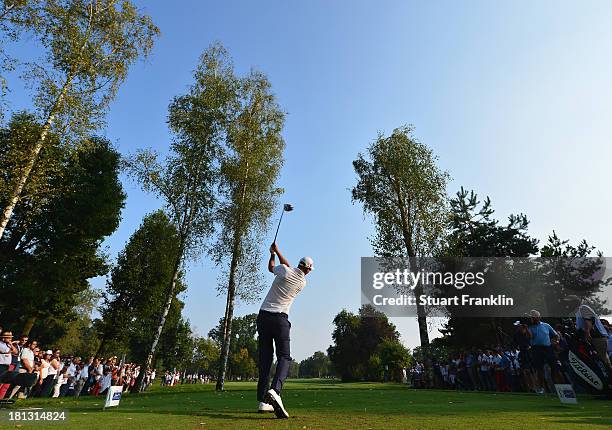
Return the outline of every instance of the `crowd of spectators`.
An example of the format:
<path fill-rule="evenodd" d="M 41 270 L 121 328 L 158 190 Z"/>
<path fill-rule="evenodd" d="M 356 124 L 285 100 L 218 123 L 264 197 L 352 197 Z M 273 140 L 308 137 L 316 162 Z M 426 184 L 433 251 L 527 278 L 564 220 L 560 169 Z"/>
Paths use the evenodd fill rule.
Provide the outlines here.
<path fill-rule="evenodd" d="M 24 335 L 15 340 L 10 330 L 3 330 L 0 326 L 0 399 L 8 399 L 34 397 L 76 397 L 90 395 L 105 395 L 110 386 L 123 386 L 125 391 L 131 389 L 135 384 L 140 373 L 140 366 L 133 363 L 126 363 L 114 356 L 106 358 L 89 357 L 84 359 L 77 356 L 62 355 L 60 350 L 44 350 L 38 342 Z M 143 383 L 145 388 L 152 384 L 155 378 L 155 370 L 146 372 Z"/>
<path fill-rule="evenodd" d="M 547 323 L 541 321 L 539 312 L 531 310 L 529 320 L 514 322 L 515 331 L 508 345 L 477 349 L 468 349 L 449 355 L 447 359 L 434 362 L 432 367 L 434 388 L 440 388 L 483 391 L 516 392 L 534 392 L 541 394 L 548 392 L 555 392 L 554 384 L 564 383 L 573 384 L 576 390 L 580 391 L 569 365 L 568 357 L 569 345 L 567 340 L 568 330 L 573 333 L 579 330 L 593 346 L 601 360 L 612 370 L 609 359 L 612 355 L 612 327 L 607 320 L 599 318 L 587 305 L 580 309 L 575 321 L 567 321 L 575 325 L 568 327 L 557 323 L 554 328 Z M 426 388 L 425 365 L 417 361 L 411 370 L 412 386 L 419 388 Z"/>
<path fill-rule="evenodd" d="M 161 377 L 161 386 L 171 386 L 187 384 L 207 384 L 214 379 L 210 376 L 206 374 L 207 373 L 186 371 L 166 370 L 164 374 Z"/>
<path fill-rule="evenodd" d="M 539 394 L 555 391 L 554 384 L 570 383 L 579 391 L 568 362 L 569 345 L 567 339 L 568 333 L 580 332 L 593 347 L 605 365 L 612 370 L 612 327 L 606 319 L 601 319 L 587 306 L 581 305 L 576 314 L 576 320 L 570 322 L 572 326 L 556 324 L 555 328 L 540 319 L 539 311 L 531 310 L 528 320 L 515 321 L 515 331 L 507 345 L 484 348 L 464 349 L 432 364 L 433 388 L 509 392 L 535 392 Z M 123 386 L 124 391 L 132 390 L 137 381 L 141 370 L 139 365 L 118 360 L 116 356 L 105 358 L 62 355 L 60 350 L 44 350 L 38 342 L 24 335 L 14 340 L 13 333 L 0 327 L 0 400 L 33 397 L 72 397 L 105 395 L 110 386 Z M 206 384 L 213 379 L 205 373 L 200 372 L 168 370 L 160 377 L 161 386 L 172 386 L 182 384 Z M 417 388 L 428 387 L 424 364 L 417 361 L 410 371 L 411 384 Z M 156 378 L 156 370 L 148 370 L 143 377 L 143 389 L 149 388 Z"/>

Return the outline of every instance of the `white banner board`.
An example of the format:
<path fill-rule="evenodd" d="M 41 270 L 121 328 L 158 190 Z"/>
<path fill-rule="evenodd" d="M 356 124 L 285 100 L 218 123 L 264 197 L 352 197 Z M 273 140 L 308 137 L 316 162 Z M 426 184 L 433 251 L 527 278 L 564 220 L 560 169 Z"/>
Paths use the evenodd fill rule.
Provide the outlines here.
<path fill-rule="evenodd" d="M 110 386 L 108 389 L 104 408 L 117 406 L 119 405 L 123 389 L 123 386 Z"/>
<path fill-rule="evenodd" d="M 576 404 L 577 400 L 575 392 L 573 388 L 570 384 L 555 384 L 555 388 L 557 392 L 559 399 L 561 403 L 572 404 Z"/>

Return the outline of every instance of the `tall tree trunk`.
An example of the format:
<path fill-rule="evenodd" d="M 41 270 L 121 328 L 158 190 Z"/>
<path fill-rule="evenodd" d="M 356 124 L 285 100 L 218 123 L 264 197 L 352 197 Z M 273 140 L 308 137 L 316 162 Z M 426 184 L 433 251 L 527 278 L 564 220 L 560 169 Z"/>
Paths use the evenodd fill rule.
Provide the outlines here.
<path fill-rule="evenodd" d="M 407 254 L 409 258 L 411 267 L 416 267 L 416 260 L 417 254 L 414 246 L 412 234 L 410 204 L 410 199 L 406 202 L 402 193 L 400 183 L 396 180 L 389 178 L 393 183 L 396 194 L 400 215 L 403 239 Z M 417 301 L 417 321 L 419 329 L 420 344 L 424 360 L 425 373 L 427 384 L 433 387 L 433 364 L 430 347 L 427 323 L 426 309 Z M 423 292 L 422 285 L 418 284 L 414 290 L 415 297 L 419 297 Z"/>
<path fill-rule="evenodd" d="M 238 264 L 239 254 L 242 237 L 242 229 L 243 223 L 242 214 L 241 212 L 235 225 L 234 237 L 234 241 L 232 249 L 232 259 L 230 265 L 230 269 L 228 285 L 228 292 L 224 322 L 224 334 L 221 352 L 220 363 L 216 386 L 216 390 L 220 391 L 224 391 L 224 385 L 231 341 L 231 325 L 233 314 L 235 295 L 235 277 Z M 241 192 L 240 203 L 240 210 L 246 201 L 247 182 L 249 171 L 249 163 L 247 159 L 245 166 L 245 174 Z"/>
<path fill-rule="evenodd" d="M 37 318 L 34 314 L 27 319 L 22 330 L 22 335 L 29 335 L 30 332 L 33 326 L 37 319 Z"/>
<path fill-rule="evenodd" d="M 176 261 L 170 286 L 166 297 L 166 301 L 164 307 L 152 344 L 144 364 L 141 369 L 138 379 L 135 385 L 137 386 L 139 392 L 143 390 L 144 377 L 152 364 L 154 355 L 158 344 L 173 300 L 180 267 L 180 263 L 182 259 L 183 249 L 183 245 L 179 249 L 179 254 Z"/>
<path fill-rule="evenodd" d="M 49 132 L 60 106 L 64 99 L 67 91 L 72 82 L 73 76 L 69 75 L 62 88 L 54 104 L 49 113 L 36 143 L 28 156 L 27 163 L 21 171 L 13 189 L 9 197 L 8 202 L 2 213 L 0 220 L 0 238 L 1 240 L 12 215 L 31 172 L 38 158 L 40 152 L 47 138 Z"/>
<path fill-rule="evenodd" d="M 433 385 L 433 363 L 428 331 L 427 318 L 427 312 L 425 307 L 417 300 L 417 320 L 419 332 L 421 350 L 424 358 L 425 375 L 427 383 L 431 388 Z M 414 296 L 418 298 L 423 294 L 423 286 L 419 282 L 414 289 Z M 412 268 L 416 267 L 417 265 L 416 257 L 414 255 L 410 257 L 410 264 Z"/>
<path fill-rule="evenodd" d="M 223 391 L 226 374 L 229 355 L 229 351 L 231 342 L 231 324 L 233 316 L 235 293 L 235 276 L 238 263 L 238 259 L 239 237 L 237 237 L 234 244 L 229 276 L 228 290 L 224 323 L 224 333 L 221 351 L 220 362 L 217 379 L 216 390 Z"/>
<path fill-rule="evenodd" d="M 424 359 L 424 363 L 427 383 L 431 388 L 433 385 L 433 364 L 431 351 L 430 346 L 427 323 L 427 318 L 423 306 L 417 305 L 417 319 L 419 330 L 420 341 L 421 349 Z"/>
<path fill-rule="evenodd" d="M 94 357 L 100 357 L 101 353 L 102 353 L 106 343 L 106 337 L 104 336 L 101 340 L 101 341 L 94 355 Z"/>

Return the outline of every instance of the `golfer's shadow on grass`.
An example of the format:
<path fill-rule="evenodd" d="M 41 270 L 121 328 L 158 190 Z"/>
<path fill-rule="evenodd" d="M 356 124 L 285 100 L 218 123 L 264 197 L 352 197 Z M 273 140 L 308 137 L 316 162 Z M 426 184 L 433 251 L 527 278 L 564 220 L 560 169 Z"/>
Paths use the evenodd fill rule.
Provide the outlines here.
<path fill-rule="evenodd" d="M 260 414 L 256 412 L 250 412 L 245 417 L 244 413 L 238 414 L 234 412 L 229 412 L 225 414 L 221 413 L 212 413 L 205 412 L 203 413 L 194 413 L 193 416 L 200 416 L 215 419 L 243 420 L 256 420 L 261 421 L 276 420 L 281 421 L 272 414 Z"/>
<path fill-rule="evenodd" d="M 298 418 L 298 416 L 293 415 L 286 419 L 282 419 L 276 418 L 274 414 L 270 413 L 263 414 L 256 411 L 254 413 L 253 411 L 243 412 L 241 410 L 240 414 L 247 414 L 247 416 L 243 415 L 235 415 L 235 412 L 228 412 L 227 414 L 211 413 L 199 413 L 194 415 L 201 416 L 205 416 L 211 418 L 229 419 L 236 420 L 249 420 L 270 421 L 268 420 L 277 421 L 283 421 L 290 420 L 294 418 Z"/>
<path fill-rule="evenodd" d="M 276 418 L 274 414 L 263 414 L 251 411 L 240 411 L 236 410 L 232 411 L 227 410 L 227 413 L 199 411 L 193 411 L 189 412 L 185 411 L 157 411 L 159 413 L 164 414 L 168 412 L 168 416 L 184 416 L 203 417 L 213 419 L 242 420 L 262 421 L 267 421 L 271 420 L 276 421 L 284 421 L 281 419 Z M 128 410 L 122 411 L 119 409 L 112 411 L 118 413 L 134 414 L 139 412 L 146 413 L 150 413 L 150 411 Z M 290 416 L 289 420 L 293 418 L 298 418 L 295 416 Z"/>

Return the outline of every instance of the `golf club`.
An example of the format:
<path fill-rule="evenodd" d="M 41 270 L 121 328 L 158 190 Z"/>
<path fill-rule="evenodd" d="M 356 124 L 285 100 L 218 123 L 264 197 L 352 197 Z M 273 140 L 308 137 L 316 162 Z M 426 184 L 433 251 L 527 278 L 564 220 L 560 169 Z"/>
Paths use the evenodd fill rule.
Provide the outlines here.
<path fill-rule="evenodd" d="M 290 204 L 284 204 L 283 208 L 283 212 L 281 214 L 274 239 L 273 243 L 275 243 L 281 223 L 283 216 L 284 212 L 290 212 L 294 209 L 292 205 Z"/>

